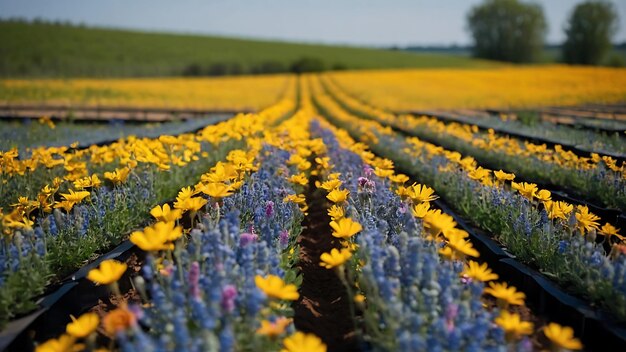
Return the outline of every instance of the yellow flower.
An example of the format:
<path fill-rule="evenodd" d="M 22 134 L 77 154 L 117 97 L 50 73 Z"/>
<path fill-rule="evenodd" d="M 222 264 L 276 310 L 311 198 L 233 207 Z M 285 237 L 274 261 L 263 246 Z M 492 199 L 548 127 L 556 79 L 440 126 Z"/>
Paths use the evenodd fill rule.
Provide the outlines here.
<path fill-rule="evenodd" d="M 564 327 L 558 324 L 554 323 L 549 323 L 544 329 L 544 333 L 551 342 L 554 347 L 558 349 L 575 350 L 579 350 L 583 348 L 582 343 L 578 339 L 574 337 L 574 333 L 572 327 Z"/>
<path fill-rule="evenodd" d="M 333 248 L 329 253 L 325 253 L 321 254 L 320 259 L 321 260 L 320 265 L 327 269 L 331 269 L 338 266 L 343 265 L 346 261 L 352 257 L 352 253 L 349 249 L 343 248 L 340 250 Z"/>
<path fill-rule="evenodd" d="M 74 187 L 78 189 L 82 189 L 91 187 L 96 188 L 100 186 L 101 185 L 101 181 L 97 175 L 98 174 L 94 174 L 90 177 L 88 176 L 84 178 L 74 181 Z"/>
<path fill-rule="evenodd" d="M 79 202 L 90 195 L 90 192 L 86 191 L 82 191 L 74 192 L 73 190 L 69 190 L 69 193 L 61 193 L 61 196 L 66 200 L 70 202 L 78 203 Z"/>
<path fill-rule="evenodd" d="M 280 277 L 273 275 L 269 275 L 265 278 L 259 275 L 255 275 L 255 283 L 258 288 L 271 298 L 274 298 L 282 300 L 297 300 L 299 297 L 296 286 L 292 284 L 286 284 Z"/>
<path fill-rule="evenodd" d="M 223 198 L 231 195 L 232 193 L 229 186 L 223 183 L 210 183 L 202 186 L 201 191 L 205 194 L 215 199 Z"/>
<path fill-rule="evenodd" d="M 288 318 L 283 317 L 279 317 L 275 322 L 271 322 L 267 320 L 262 320 L 260 328 L 256 330 L 256 333 L 260 335 L 264 335 L 269 337 L 274 338 L 284 333 L 287 327 L 293 320 Z"/>
<path fill-rule="evenodd" d="M 104 178 L 109 180 L 115 184 L 120 184 L 125 182 L 128 177 L 130 173 L 130 168 L 126 167 L 120 169 L 116 169 L 112 172 L 105 172 L 104 174 Z"/>
<path fill-rule="evenodd" d="M 89 271 L 87 278 L 91 281 L 97 283 L 95 284 L 107 285 L 117 281 L 124 273 L 127 269 L 127 264 L 115 260 L 109 259 L 110 260 L 105 260 L 100 263 L 100 266 Z"/>
<path fill-rule="evenodd" d="M 477 262 L 470 260 L 461 274 L 461 275 L 472 279 L 476 281 L 485 282 L 499 279 L 498 278 L 498 275 L 492 272 L 492 270 L 488 267 L 487 263 L 480 264 Z"/>
<path fill-rule="evenodd" d="M 535 197 L 539 200 L 543 202 L 550 201 L 551 199 L 551 192 L 547 190 L 539 190 L 535 195 Z"/>
<path fill-rule="evenodd" d="M 625 240 L 626 238 L 622 236 L 618 233 L 619 229 L 608 223 L 604 223 L 606 224 L 601 228 L 599 232 L 603 235 L 609 237 L 607 238 L 611 238 L 614 236 L 616 237 L 620 240 Z"/>
<path fill-rule="evenodd" d="M 415 205 L 411 208 L 411 211 L 414 217 L 420 218 L 424 218 L 430 208 L 430 203 L 426 202 L 422 202 L 421 204 Z"/>
<path fill-rule="evenodd" d="M 350 192 L 348 190 L 344 190 L 334 189 L 327 195 L 327 199 L 334 203 L 340 203 L 346 201 L 347 198 Z"/>
<path fill-rule="evenodd" d="M 73 321 L 66 326 L 66 331 L 68 334 L 77 338 L 85 338 L 97 329 L 100 321 L 98 315 L 95 313 L 85 313 L 77 319 L 72 316 L 71 317 Z"/>
<path fill-rule="evenodd" d="M 68 214 L 76 203 L 71 201 L 63 200 L 65 201 L 56 202 L 54 206 L 54 208 L 61 208 L 65 210 Z"/>
<path fill-rule="evenodd" d="M 533 330 L 533 324 L 530 322 L 522 321 L 520 315 L 514 313 L 510 313 L 505 310 L 501 312 L 500 316 L 493 321 L 504 330 L 507 341 L 511 342 L 518 339 L 523 335 L 528 335 L 532 334 Z"/>
<path fill-rule="evenodd" d="M 341 238 L 347 238 L 351 237 L 356 234 L 362 230 L 362 226 L 358 223 L 349 218 L 342 218 L 337 221 L 330 221 L 330 227 L 334 230 L 332 234 L 334 237 Z"/>
<path fill-rule="evenodd" d="M 438 198 L 438 197 L 434 195 L 434 190 L 424 185 L 418 184 L 414 184 L 408 188 L 408 196 L 413 200 L 419 202 L 429 202 L 434 200 Z"/>
<path fill-rule="evenodd" d="M 81 351 L 85 348 L 83 344 L 75 344 L 76 340 L 74 337 L 66 334 L 62 334 L 58 339 L 51 339 L 37 346 L 35 350 L 37 352 L 68 352 Z"/>
<path fill-rule="evenodd" d="M 494 172 L 495 177 L 500 181 L 511 181 L 515 179 L 515 175 L 511 173 L 507 173 L 501 170 Z"/>
<path fill-rule="evenodd" d="M 398 175 L 393 175 L 389 176 L 389 180 L 395 183 L 402 184 L 403 184 L 409 180 L 409 177 L 403 174 L 396 174 Z"/>
<path fill-rule="evenodd" d="M 280 352 L 326 352 L 327 348 L 320 338 L 319 338 L 313 334 L 297 332 L 292 335 L 284 339 L 283 342 L 284 347 Z"/>
<path fill-rule="evenodd" d="M 158 205 L 151 209 L 150 213 L 155 219 L 159 221 L 170 222 L 180 219 L 182 215 L 182 211 L 179 209 L 171 209 L 170 205 L 166 203 L 162 207 Z"/>
<path fill-rule="evenodd" d="M 516 190 L 523 196 L 530 200 L 532 200 L 536 193 L 538 189 L 536 184 L 523 182 L 524 183 L 520 183 L 512 182 L 511 187 Z"/>
<path fill-rule="evenodd" d="M 441 210 L 438 209 L 434 210 L 429 210 L 424 218 L 424 225 L 429 231 L 432 236 L 436 237 L 440 234 L 455 228 L 456 224 L 453 217 L 449 215 L 444 213 L 443 214 Z"/>
<path fill-rule="evenodd" d="M 292 202 L 301 205 L 306 204 L 306 199 L 304 195 L 302 194 L 290 194 L 283 199 L 283 202 Z"/>
<path fill-rule="evenodd" d="M 343 217 L 344 215 L 344 209 L 336 205 L 332 205 L 328 210 L 328 214 L 331 218 L 331 219 L 335 221 Z"/>
<path fill-rule="evenodd" d="M 549 200 L 549 201 L 544 202 L 544 206 L 547 212 L 550 219 L 557 219 L 567 220 L 567 218 L 573 209 L 573 205 L 562 201 L 553 201 Z"/>
<path fill-rule="evenodd" d="M 440 249 L 440 253 L 452 260 L 463 259 L 467 256 L 475 257 L 479 257 L 479 253 L 473 246 L 471 242 L 461 237 L 455 236 L 450 238 L 448 242 L 446 247 L 441 250 Z"/>
<path fill-rule="evenodd" d="M 190 211 L 194 212 L 199 210 L 207 204 L 207 200 L 201 197 L 190 197 L 192 198 L 187 198 L 181 201 L 177 197 L 177 201 L 174 204 L 174 208 L 179 209 L 186 211 Z"/>
<path fill-rule="evenodd" d="M 361 303 L 365 302 L 366 298 L 363 294 L 356 294 L 353 299 L 357 303 Z"/>
<path fill-rule="evenodd" d="M 594 214 L 590 213 L 587 206 L 577 205 L 577 211 L 575 215 L 580 232 L 583 234 L 592 229 L 598 229 L 599 223 L 596 221 L 601 219 Z"/>
<path fill-rule="evenodd" d="M 296 174 L 289 177 L 289 182 L 300 185 L 305 186 L 308 184 L 308 180 L 305 174 L 303 173 L 299 173 L 301 174 Z"/>
<path fill-rule="evenodd" d="M 525 294 L 522 292 L 518 292 L 515 287 L 511 286 L 510 287 L 505 283 L 498 283 L 490 282 L 489 287 L 485 288 L 484 292 L 494 297 L 498 300 L 498 305 L 505 307 L 509 304 L 514 305 L 524 305 Z"/>
<path fill-rule="evenodd" d="M 160 221 L 148 227 L 144 228 L 144 232 L 138 231 L 133 232 L 130 237 L 130 241 L 145 251 L 172 250 L 175 246 L 171 243 L 182 236 L 182 227 L 176 226 L 174 222 L 164 222 Z"/>
<path fill-rule="evenodd" d="M 338 179 L 331 179 L 322 183 L 318 188 L 322 188 L 329 192 L 335 189 L 336 189 L 342 185 L 342 181 L 341 181 Z"/>

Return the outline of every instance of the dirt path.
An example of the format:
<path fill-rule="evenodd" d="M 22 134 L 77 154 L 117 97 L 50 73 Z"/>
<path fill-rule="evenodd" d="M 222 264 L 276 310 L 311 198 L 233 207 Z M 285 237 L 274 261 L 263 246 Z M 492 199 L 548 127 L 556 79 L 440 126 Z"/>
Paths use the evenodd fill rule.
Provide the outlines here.
<path fill-rule="evenodd" d="M 354 323 L 352 319 L 346 290 L 343 284 L 334 271 L 319 266 L 319 258 L 322 253 L 341 247 L 340 242 L 331 235 L 330 220 L 326 211 L 326 201 L 322 192 L 316 190 L 315 185 L 316 177 L 311 177 L 308 191 L 306 195 L 310 210 L 303 223 L 304 227 L 299 239 L 299 243 L 301 247 L 299 265 L 303 276 L 303 280 L 300 290 L 300 298 L 294 305 L 295 315 L 294 322 L 297 329 L 301 331 L 313 333 L 321 338 L 327 345 L 329 351 L 359 351 L 354 332 Z"/>

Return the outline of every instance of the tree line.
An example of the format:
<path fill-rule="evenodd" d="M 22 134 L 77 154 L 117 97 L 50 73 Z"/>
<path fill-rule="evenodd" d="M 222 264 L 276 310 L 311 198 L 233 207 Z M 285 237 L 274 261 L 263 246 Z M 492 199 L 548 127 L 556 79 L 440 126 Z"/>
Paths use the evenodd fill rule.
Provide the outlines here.
<path fill-rule="evenodd" d="M 547 23 L 541 6 L 534 3 L 527 3 L 516 0 L 488 0 L 472 8 L 467 17 L 467 26 L 474 42 L 473 49 L 474 56 L 481 58 L 518 63 L 534 62 L 539 60 L 543 51 L 547 29 Z M 571 12 L 564 28 L 566 38 L 561 48 L 562 61 L 570 64 L 597 65 L 605 62 L 612 47 L 611 41 L 617 31 L 618 25 L 618 17 L 612 2 L 592 0 L 577 4 Z M 619 63 L 615 61 L 614 65 L 623 65 L 623 57 Z M 617 56 L 613 60 L 620 61 Z"/>

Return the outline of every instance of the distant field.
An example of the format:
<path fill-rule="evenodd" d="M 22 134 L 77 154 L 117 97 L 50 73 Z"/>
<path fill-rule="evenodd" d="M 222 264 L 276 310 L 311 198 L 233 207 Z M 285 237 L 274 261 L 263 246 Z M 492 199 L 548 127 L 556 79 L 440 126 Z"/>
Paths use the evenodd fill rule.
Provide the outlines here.
<path fill-rule="evenodd" d="M 537 66 L 513 66 L 496 69 L 479 69 L 473 70 L 451 69 L 401 70 L 342 72 L 329 74 L 340 86 L 364 100 L 378 106 L 397 111 L 448 108 L 521 108 L 551 105 L 574 105 L 584 103 L 609 103 L 626 101 L 626 69 L 556 65 L 541 65 Z"/>
<path fill-rule="evenodd" d="M 276 102 L 289 84 L 294 85 L 295 80 L 293 75 L 263 75 L 254 76 L 187 78 L 81 79 L 14 79 L 0 80 L 0 104 L 50 104 L 76 107 L 83 106 L 118 106 L 164 108 L 181 108 L 255 110 L 263 108 Z"/>
<path fill-rule="evenodd" d="M 425 67 L 488 67 L 500 65 L 493 62 L 452 55 L 425 53 L 418 54 L 398 51 L 322 45 L 314 45 L 205 36 L 138 32 L 121 30 L 86 28 L 74 26 L 49 24 L 31 24 L 5 21 L 0 23 L 0 77 L 106 77 L 203 75 L 236 74 L 267 72 L 288 72 L 295 62 L 304 58 L 320 62 L 324 69 L 363 69 Z"/>

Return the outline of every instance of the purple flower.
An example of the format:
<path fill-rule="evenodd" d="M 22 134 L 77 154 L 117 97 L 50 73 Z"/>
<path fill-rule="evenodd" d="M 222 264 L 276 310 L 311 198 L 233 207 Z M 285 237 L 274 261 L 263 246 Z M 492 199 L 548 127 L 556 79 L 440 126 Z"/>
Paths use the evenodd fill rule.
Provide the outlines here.
<path fill-rule="evenodd" d="M 256 234 L 252 233 L 242 233 L 240 236 L 240 246 L 243 247 L 253 242 L 257 241 L 258 237 Z"/>
<path fill-rule="evenodd" d="M 279 234 L 279 238 L 280 244 L 283 248 L 284 247 L 288 245 L 289 237 L 289 232 L 286 230 L 282 230 Z"/>
<path fill-rule="evenodd" d="M 235 307 L 235 300 L 237 296 L 237 290 L 235 286 L 233 285 L 226 285 L 222 290 L 221 306 L 223 310 L 230 313 Z"/>
<path fill-rule="evenodd" d="M 268 218 L 272 216 L 274 213 L 274 202 L 272 201 L 267 201 L 266 204 L 265 213 Z"/>
<path fill-rule="evenodd" d="M 199 263 L 194 261 L 191 265 L 188 275 L 189 285 L 189 290 L 191 295 L 195 298 L 199 298 L 200 295 L 199 284 L 200 268 Z"/>

